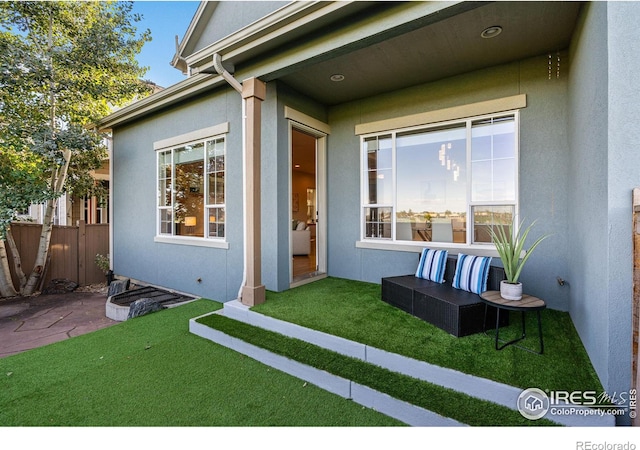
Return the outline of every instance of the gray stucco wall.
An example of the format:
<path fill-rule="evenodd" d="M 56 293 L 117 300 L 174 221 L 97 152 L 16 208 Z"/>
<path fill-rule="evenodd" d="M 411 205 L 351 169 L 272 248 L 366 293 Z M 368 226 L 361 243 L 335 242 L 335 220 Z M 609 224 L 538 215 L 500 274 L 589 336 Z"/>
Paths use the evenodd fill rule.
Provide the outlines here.
<path fill-rule="evenodd" d="M 571 288 L 570 309 L 573 320 L 593 363 L 603 383 L 607 385 L 608 359 L 608 274 L 609 268 L 608 247 L 607 156 L 607 79 L 606 4 L 590 4 L 581 18 L 571 50 L 570 112 L 571 154 L 570 164 L 573 170 L 569 175 L 571 191 L 569 206 L 570 226 L 574 232 L 568 237 L 572 262 L 568 279 Z"/>
<path fill-rule="evenodd" d="M 577 329 L 605 388 L 610 392 L 628 390 L 631 382 L 631 326 L 633 283 L 632 224 L 631 190 L 640 185 L 640 155 L 636 150 L 640 143 L 640 133 L 638 129 L 640 93 L 635 82 L 640 64 L 638 49 L 629 43 L 637 42 L 640 37 L 637 27 L 638 7 L 631 2 L 593 2 L 584 9 L 572 47 L 572 69 L 570 99 L 571 164 L 574 170 L 570 178 L 570 226 L 575 232 L 569 237 L 572 251 L 570 311 Z"/>
<path fill-rule="evenodd" d="M 243 256 L 242 218 L 241 204 L 242 200 L 242 158 L 241 97 L 234 91 L 227 89 L 203 97 L 186 105 L 163 112 L 129 126 L 116 129 L 114 133 L 113 186 L 112 197 L 114 212 L 112 223 L 114 236 L 113 256 L 115 273 L 148 283 L 166 287 L 220 301 L 235 299 L 242 280 Z M 229 250 L 153 242 L 156 231 L 156 153 L 153 148 L 153 142 L 229 121 L 230 130 L 227 136 L 226 218 L 227 222 L 226 230 Z"/>
<path fill-rule="evenodd" d="M 332 130 L 329 142 L 328 164 L 329 230 L 329 275 L 378 283 L 383 276 L 414 273 L 417 262 L 417 253 L 355 248 L 359 238 L 360 202 L 360 169 L 359 138 L 353 133 L 356 124 L 397 117 L 520 94 L 527 94 L 527 107 L 521 110 L 520 135 L 520 214 L 528 222 L 538 220 L 533 234 L 553 233 L 531 258 L 521 278 L 528 292 L 544 298 L 553 309 L 568 310 L 568 290 L 557 283 L 556 277 L 567 278 L 567 241 L 569 233 L 565 211 L 568 199 L 567 182 L 569 157 L 566 124 L 567 74 L 563 73 L 560 78 L 548 80 L 548 57 L 543 56 L 505 65 L 330 108 L 329 117 Z"/>
<path fill-rule="evenodd" d="M 609 57 L 609 96 L 608 109 L 609 139 L 608 143 L 609 155 L 608 173 L 609 185 L 608 196 L 610 232 L 609 239 L 610 281 L 609 308 L 610 312 L 609 353 L 611 357 L 609 365 L 609 386 L 621 390 L 629 387 L 630 382 L 632 323 L 633 279 L 632 194 L 633 188 L 640 186 L 640 112 L 640 90 L 638 86 L 638 74 L 640 70 L 640 50 L 636 44 L 640 41 L 640 31 L 637 26 L 640 16 L 639 5 L 627 2 L 613 2 L 607 6 Z"/>

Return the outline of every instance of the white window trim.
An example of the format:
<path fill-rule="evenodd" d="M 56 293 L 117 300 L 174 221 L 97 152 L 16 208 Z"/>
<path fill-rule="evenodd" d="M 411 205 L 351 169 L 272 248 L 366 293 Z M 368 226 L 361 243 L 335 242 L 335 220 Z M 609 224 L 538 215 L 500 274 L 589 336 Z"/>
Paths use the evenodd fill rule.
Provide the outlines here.
<path fill-rule="evenodd" d="M 185 245 L 194 246 L 216 248 L 225 249 L 229 249 L 229 244 L 226 240 L 210 238 L 193 237 L 183 236 L 155 235 L 154 242 L 160 243 Z"/>
<path fill-rule="evenodd" d="M 218 135 L 227 134 L 229 131 L 229 122 L 225 122 L 214 126 L 202 129 L 154 142 L 153 147 L 155 151 L 164 150 L 188 144 L 193 141 L 197 141 L 215 137 Z"/>
<path fill-rule="evenodd" d="M 355 244 L 356 248 L 420 253 L 424 247 L 446 250 L 452 253 L 459 252 L 473 255 L 499 257 L 494 244 L 483 244 L 440 242 L 397 241 L 395 232 L 396 222 L 394 215 L 397 202 L 396 193 L 396 134 L 436 126 L 473 121 L 492 116 L 513 114 L 516 120 L 515 139 L 518 144 L 516 150 L 515 198 L 514 219 L 518 222 L 520 205 L 519 195 L 520 151 L 520 109 L 526 107 L 526 95 L 523 94 L 505 98 L 396 118 L 357 125 L 355 130 L 360 139 L 360 184 L 361 188 L 359 205 L 360 211 L 360 238 Z M 362 143 L 368 137 L 390 134 L 392 138 L 392 202 L 391 239 L 371 239 L 365 237 L 365 206 L 363 202 L 365 194 L 365 163 Z M 470 193 L 467 193 L 467 211 L 468 215 L 473 206 L 504 205 L 506 202 L 472 202 Z M 466 242 L 470 242 L 471 227 L 467 226 Z M 467 150 L 467 159 L 470 159 L 470 154 Z"/>
<path fill-rule="evenodd" d="M 226 164 L 227 150 L 226 152 L 227 138 L 226 134 L 229 132 L 229 122 L 225 122 L 214 126 L 202 129 L 154 142 L 153 147 L 156 154 L 156 173 L 155 177 L 156 185 L 156 192 L 158 188 L 158 175 L 159 171 L 157 154 L 161 151 L 173 151 L 175 148 L 203 141 L 216 139 L 224 137 L 225 141 L 225 201 L 224 205 L 215 205 L 225 209 L 226 216 Z M 154 242 L 161 243 L 193 246 L 226 249 L 230 247 L 227 241 L 227 234 L 222 238 L 210 237 L 206 234 L 202 237 L 196 237 L 160 234 L 160 220 L 158 198 L 156 193 L 156 205 L 155 211 L 156 221 L 156 233 L 154 237 Z M 203 209 L 206 210 L 211 207 L 203 202 Z"/>

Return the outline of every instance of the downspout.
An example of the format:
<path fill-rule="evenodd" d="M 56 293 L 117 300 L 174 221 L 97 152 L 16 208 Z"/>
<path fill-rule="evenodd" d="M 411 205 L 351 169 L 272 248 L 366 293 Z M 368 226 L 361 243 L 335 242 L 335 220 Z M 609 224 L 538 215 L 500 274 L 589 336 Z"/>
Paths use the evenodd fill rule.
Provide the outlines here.
<path fill-rule="evenodd" d="M 247 239 L 247 226 L 246 219 L 248 215 L 247 206 L 247 193 L 245 188 L 246 184 L 246 128 L 246 100 L 242 97 L 242 156 L 243 160 L 242 164 L 243 202 L 243 235 L 244 245 L 246 245 Z M 223 67 L 221 57 L 217 52 L 213 56 L 213 66 L 217 73 L 221 76 L 238 92 L 242 95 L 242 85 Z M 246 284 L 247 280 L 247 260 L 246 251 L 243 251 L 243 270 L 242 281 L 239 288 L 237 299 L 241 301 L 243 288 Z"/>
<path fill-rule="evenodd" d="M 236 91 L 242 94 L 242 84 L 239 82 L 223 67 L 221 57 L 218 53 L 213 55 L 213 66 L 217 73 L 223 77 Z"/>

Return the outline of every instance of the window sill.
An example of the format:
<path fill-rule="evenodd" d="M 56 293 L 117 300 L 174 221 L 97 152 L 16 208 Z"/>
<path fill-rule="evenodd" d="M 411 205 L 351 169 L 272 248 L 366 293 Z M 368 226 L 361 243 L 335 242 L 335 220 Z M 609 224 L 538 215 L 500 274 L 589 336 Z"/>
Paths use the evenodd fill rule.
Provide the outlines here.
<path fill-rule="evenodd" d="M 154 242 L 189 246 L 193 246 L 214 248 L 225 249 L 225 250 L 229 249 L 229 243 L 225 241 L 221 240 L 215 240 L 211 239 L 199 238 L 176 236 L 154 236 Z"/>
<path fill-rule="evenodd" d="M 451 254 L 462 253 L 472 255 L 483 256 L 500 257 L 492 244 L 460 244 L 440 242 L 409 242 L 403 243 L 395 241 L 371 240 L 360 240 L 355 243 L 356 248 L 391 251 L 396 251 L 420 253 L 426 247 L 441 250 L 447 250 Z"/>

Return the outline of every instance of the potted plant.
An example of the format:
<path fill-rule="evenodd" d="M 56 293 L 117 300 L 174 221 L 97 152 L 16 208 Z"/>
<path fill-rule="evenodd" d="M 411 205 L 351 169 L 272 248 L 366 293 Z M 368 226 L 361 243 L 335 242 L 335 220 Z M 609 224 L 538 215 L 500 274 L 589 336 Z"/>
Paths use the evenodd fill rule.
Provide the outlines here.
<path fill-rule="evenodd" d="M 502 261 L 506 276 L 506 280 L 501 281 L 500 291 L 502 298 L 509 300 L 521 300 L 522 296 L 522 283 L 518 281 L 523 268 L 533 251 L 548 235 L 544 235 L 537 239 L 525 253 L 523 257 L 521 257 L 527 237 L 535 222 L 535 221 L 524 230 L 522 221 L 515 234 L 513 221 L 508 227 L 508 232 L 503 226 L 491 227 L 490 230 L 492 240 Z"/>
<path fill-rule="evenodd" d="M 95 262 L 99 269 L 102 270 L 106 277 L 107 282 L 107 286 L 109 286 L 113 280 L 113 272 L 110 268 L 110 260 L 109 255 L 96 254 Z"/>

